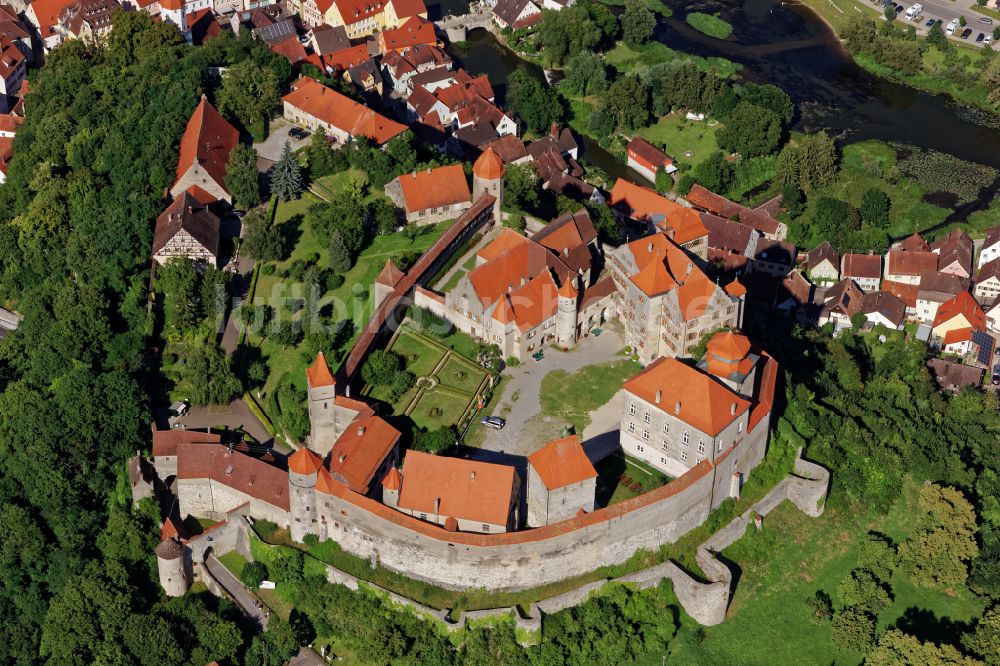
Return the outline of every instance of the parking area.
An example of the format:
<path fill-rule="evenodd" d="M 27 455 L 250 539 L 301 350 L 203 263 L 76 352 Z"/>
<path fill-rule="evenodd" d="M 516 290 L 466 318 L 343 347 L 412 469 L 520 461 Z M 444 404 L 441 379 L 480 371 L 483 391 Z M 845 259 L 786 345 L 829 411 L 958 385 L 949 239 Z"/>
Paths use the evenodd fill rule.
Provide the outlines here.
<path fill-rule="evenodd" d="M 294 152 L 308 144 L 311 139 L 310 133 L 295 126 L 282 118 L 276 118 L 271 121 L 270 132 L 267 138 L 262 142 L 255 143 L 253 146 L 258 155 L 258 169 L 263 172 L 267 170 L 270 166 L 280 158 L 285 141 L 289 141 Z"/>
<path fill-rule="evenodd" d="M 931 0 L 913 3 L 902 0 L 857 0 L 858 4 L 868 7 L 876 11 L 883 12 L 885 7 L 892 7 L 896 14 L 897 20 L 903 25 L 913 25 L 919 34 L 926 34 L 936 22 L 940 22 L 947 36 L 953 40 L 972 44 L 989 45 L 995 41 L 994 30 L 1000 25 L 1000 21 L 978 11 L 978 7 L 972 0 L 957 0 L 953 2 L 938 0 Z M 963 16 L 966 24 L 961 25 Z"/>

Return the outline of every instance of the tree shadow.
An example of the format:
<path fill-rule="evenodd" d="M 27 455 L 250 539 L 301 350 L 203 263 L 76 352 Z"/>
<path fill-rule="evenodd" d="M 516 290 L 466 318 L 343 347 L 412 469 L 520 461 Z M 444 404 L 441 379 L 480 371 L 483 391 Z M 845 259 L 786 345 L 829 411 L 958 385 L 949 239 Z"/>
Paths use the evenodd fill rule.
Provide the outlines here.
<path fill-rule="evenodd" d="M 905 610 L 902 616 L 896 621 L 895 628 L 912 635 L 923 641 L 930 641 L 937 644 L 949 644 L 959 647 L 961 636 L 971 630 L 973 623 L 956 621 L 946 617 L 939 617 L 932 611 L 911 606 Z"/>
<path fill-rule="evenodd" d="M 283 255 L 287 257 L 296 246 L 301 238 L 303 231 L 303 226 L 305 219 L 304 214 L 296 214 L 278 226 L 282 234 L 283 250 Z"/>

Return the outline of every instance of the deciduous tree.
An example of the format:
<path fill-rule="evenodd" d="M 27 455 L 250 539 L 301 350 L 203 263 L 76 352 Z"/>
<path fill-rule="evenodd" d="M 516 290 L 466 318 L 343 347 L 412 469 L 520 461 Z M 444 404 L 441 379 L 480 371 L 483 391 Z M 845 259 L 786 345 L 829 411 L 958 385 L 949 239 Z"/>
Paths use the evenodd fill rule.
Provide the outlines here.
<path fill-rule="evenodd" d="M 655 28 L 656 20 L 653 12 L 649 9 L 644 0 L 625 0 L 625 8 L 620 20 L 623 39 L 628 45 L 637 46 L 647 43 L 651 37 Z"/>
<path fill-rule="evenodd" d="M 251 60 L 244 60 L 227 69 L 218 93 L 219 112 L 237 120 L 247 128 L 264 119 L 278 104 L 280 97 L 278 77 L 271 68 L 258 64 Z"/>
<path fill-rule="evenodd" d="M 233 197 L 237 206 L 245 210 L 249 209 L 257 205 L 260 201 L 259 180 L 257 166 L 257 153 L 252 147 L 241 144 L 235 147 L 230 153 L 226 171 L 225 183 Z"/>

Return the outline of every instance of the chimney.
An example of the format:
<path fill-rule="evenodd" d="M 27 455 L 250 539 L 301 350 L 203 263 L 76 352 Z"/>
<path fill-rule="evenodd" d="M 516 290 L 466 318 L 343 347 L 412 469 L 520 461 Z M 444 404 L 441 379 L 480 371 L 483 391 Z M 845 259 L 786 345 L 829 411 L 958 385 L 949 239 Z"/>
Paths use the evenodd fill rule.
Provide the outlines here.
<path fill-rule="evenodd" d="M 731 405 L 731 415 L 735 415 L 737 410 L 737 405 L 734 401 Z"/>
<path fill-rule="evenodd" d="M 360 437 L 364 435 L 365 431 L 365 427 L 362 425 L 357 427 L 357 433 L 359 437 Z"/>
<path fill-rule="evenodd" d="M 686 269 L 687 274 L 690 274 L 692 272 L 693 268 L 693 264 L 690 262 L 688 262 L 687 267 L 687 271 Z"/>
<path fill-rule="evenodd" d="M 474 470 L 470 472 L 470 480 L 475 480 L 475 472 Z"/>
<path fill-rule="evenodd" d="M 563 254 L 564 256 L 568 257 L 568 247 L 564 247 Z"/>
<path fill-rule="evenodd" d="M 559 127 L 557 123 L 553 122 L 550 127 L 550 133 L 552 137 L 558 139 L 559 133 Z"/>
<path fill-rule="evenodd" d="M 345 397 L 350 397 L 350 386 L 348 383 L 345 387 Z"/>
<path fill-rule="evenodd" d="M 675 404 L 674 414 L 679 414 L 681 409 L 681 403 L 682 402 L 678 401 Z"/>
<path fill-rule="evenodd" d="M 657 390 L 655 396 L 655 402 L 656 404 L 660 404 L 662 396 L 662 392 L 661 390 Z"/>
<path fill-rule="evenodd" d="M 650 253 L 654 252 L 653 251 L 653 243 L 650 241 L 647 246 L 647 251 Z"/>
<path fill-rule="evenodd" d="M 342 463 L 344 462 L 346 458 L 346 454 L 342 453 L 340 455 L 339 453 L 338 460 L 341 464 Z"/>

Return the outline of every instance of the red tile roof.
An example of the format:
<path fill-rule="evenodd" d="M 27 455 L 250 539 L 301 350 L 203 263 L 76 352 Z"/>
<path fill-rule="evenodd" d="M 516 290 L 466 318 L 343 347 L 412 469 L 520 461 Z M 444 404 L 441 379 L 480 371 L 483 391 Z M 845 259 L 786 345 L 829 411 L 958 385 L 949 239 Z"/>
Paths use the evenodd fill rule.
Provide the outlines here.
<path fill-rule="evenodd" d="M 880 278 L 882 274 L 882 257 L 879 255 L 871 255 L 847 253 L 843 255 L 841 273 L 841 277 L 862 278 Z"/>
<path fill-rule="evenodd" d="M 634 257 L 638 272 L 630 277 L 631 281 L 649 297 L 654 297 L 673 290 L 677 291 L 679 305 L 686 319 L 689 320 L 704 313 L 712 297 L 716 293 L 717 287 L 694 262 L 692 258 L 664 234 L 656 234 L 631 242 L 628 246 Z"/>
<path fill-rule="evenodd" d="M 288 476 L 285 471 L 249 456 L 231 450 L 222 444 L 178 443 L 177 448 L 177 479 L 199 479 L 206 478 L 284 510 L 289 511 L 288 484 Z"/>
<path fill-rule="evenodd" d="M 547 488 L 552 490 L 597 477 L 597 473 L 586 454 L 576 434 L 550 442 L 528 457 L 529 464 L 533 467 Z"/>
<path fill-rule="evenodd" d="M 947 346 L 955 343 L 971 341 L 973 329 L 971 328 L 959 328 L 950 330 L 946 333 L 943 339 L 943 345 Z"/>
<path fill-rule="evenodd" d="M 298 36 L 293 33 L 285 38 L 269 45 L 273 52 L 286 58 L 290 64 L 294 65 L 307 60 L 307 54 L 303 45 L 299 40 Z"/>
<path fill-rule="evenodd" d="M 715 436 L 750 408 L 750 403 L 710 376 L 673 358 L 659 358 L 623 385 L 625 390 L 650 403 L 657 404 L 662 409 L 710 436 Z"/>
<path fill-rule="evenodd" d="M 220 220 L 207 206 L 201 203 L 195 195 L 194 188 L 190 188 L 173 201 L 157 218 L 155 225 L 152 252 L 157 254 L 182 229 L 216 257 L 219 253 L 220 237 Z M 199 189 L 203 195 L 208 195 Z"/>
<path fill-rule="evenodd" d="M 721 331 L 712 336 L 708 341 L 706 348 L 707 352 L 724 359 L 731 360 L 738 360 L 747 356 L 751 350 L 752 346 L 750 340 L 746 336 L 730 331 Z"/>
<path fill-rule="evenodd" d="M 938 256 L 930 252 L 910 252 L 898 250 L 889 250 L 887 257 L 887 275 L 908 275 L 917 276 L 923 273 L 936 271 L 938 266 Z"/>
<path fill-rule="evenodd" d="M 726 285 L 725 290 L 728 295 L 732 297 L 739 297 L 747 295 L 747 288 L 735 278 L 732 282 Z"/>
<path fill-rule="evenodd" d="M 900 242 L 900 249 L 910 252 L 925 252 L 930 250 L 930 247 L 919 233 L 915 233 Z"/>
<path fill-rule="evenodd" d="M 287 462 L 289 471 L 301 475 L 308 475 L 315 474 L 322 466 L 322 458 L 316 453 L 305 447 L 301 447 L 296 452 L 289 456 Z"/>
<path fill-rule="evenodd" d="M 209 432 L 202 432 L 194 430 L 154 430 L 152 434 L 152 454 L 156 457 L 177 455 L 177 446 L 181 443 L 221 443 L 220 435 Z"/>
<path fill-rule="evenodd" d="M 426 15 L 427 9 L 423 0 L 389 0 L 388 4 L 391 5 L 398 19 L 403 19 L 407 17 L 414 16 L 421 14 Z"/>
<path fill-rule="evenodd" d="M 546 269 L 554 269 L 560 281 L 572 272 L 552 252 L 537 243 L 521 237 L 519 242 L 515 240 L 516 232 L 503 233 L 489 246 L 479 253 L 480 258 L 490 258 L 487 262 L 478 266 L 468 273 L 468 277 L 484 308 L 488 308 L 504 294 L 519 288 Z M 494 244 L 498 244 L 501 251 L 495 251 Z"/>
<path fill-rule="evenodd" d="M 451 457 L 431 455 L 411 449 L 406 455 L 403 466 L 403 481 L 398 506 L 419 513 L 433 514 L 477 522 L 501 525 L 507 525 L 516 479 L 516 473 L 513 467 Z"/>
<path fill-rule="evenodd" d="M 408 213 L 462 203 L 471 202 L 471 194 L 462 165 L 455 164 L 401 175 L 397 177 L 406 207 Z"/>
<path fill-rule="evenodd" d="M 312 388 L 333 385 L 336 383 L 334 378 L 325 359 L 324 353 L 320 350 L 313 364 L 306 369 L 308 387 Z"/>
<path fill-rule="evenodd" d="M 626 146 L 628 156 L 634 159 L 644 166 L 654 171 L 662 167 L 671 165 L 673 160 L 661 150 L 642 138 L 637 136 L 632 139 Z"/>
<path fill-rule="evenodd" d="M 366 44 L 360 44 L 352 47 L 321 55 L 323 59 L 328 66 L 338 71 L 347 70 L 372 58 Z"/>
<path fill-rule="evenodd" d="M 217 184 L 228 192 L 225 186 L 226 168 L 230 152 L 239 142 L 239 133 L 203 96 L 188 122 L 180 144 L 178 164 L 176 176 L 178 181 L 192 165 L 198 163 L 203 167 Z"/>
<path fill-rule="evenodd" d="M 436 36 L 434 24 L 426 19 L 419 16 L 414 16 L 395 29 L 387 29 L 380 34 L 379 41 L 383 51 L 397 50 L 419 45 L 435 45 L 438 41 Z"/>
<path fill-rule="evenodd" d="M 963 317 L 970 327 L 978 331 L 985 330 L 985 315 L 982 309 L 969 292 L 963 291 L 939 306 L 933 324 L 934 329 L 957 317 Z"/>
<path fill-rule="evenodd" d="M 328 466 L 332 478 L 346 484 L 351 490 L 360 494 L 367 494 L 376 473 L 400 439 L 401 433 L 384 420 L 376 416 L 368 416 L 357 419 L 348 426 L 337 440 L 331 451 Z"/>
<path fill-rule="evenodd" d="M 387 259 L 385 266 L 375 278 L 374 283 L 390 287 L 395 287 L 406 275 L 396 267 L 391 259 Z"/>
<path fill-rule="evenodd" d="M 43 40 L 55 34 L 53 28 L 59 21 L 60 15 L 68 8 L 76 2 L 76 0 L 32 0 L 29 4 L 35 15 L 40 36 Z"/>
<path fill-rule="evenodd" d="M 364 136 L 372 139 L 379 144 L 383 144 L 406 130 L 406 126 L 389 119 L 308 77 L 302 77 L 292 85 L 292 91 L 283 97 L 283 101 L 345 132 L 353 137 Z"/>
<path fill-rule="evenodd" d="M 888 280 L 884 280 L 881 284 L 882 290 L 889 292 L 904 303 L 908 308 L 912 309 L 916 307 L 916 301 L 920 290 L 920 286 Z"/>
<path fill-rule="evenodd" d="M 382 482 L 383 489 L 397 491 L 401 490 L 402 478 L 398 470 L 393 466 L 386 475 Z"/>
<path fill-rule="evenodd" d="M 712 192 L 697 184 L 696 183 L 689 192 L 686 198 L 692 204 L 707 211 L 725 218 L 731 218 L 736 215 L 740 222 L 751 226 L 764 234 L 774 235 L 778 232 L 780 225 L 778 221 L 772 218 L 762 209 L 750 209 Z"/>
<path fill-rule="evenodd" d="M 332 0 L 336 6 L 344 23 L 348 25 L 373 17 L 381 13 L 384 9 L 385 4 L 384 0 Z"/>
<path fill-rule="evenodd" d="M 554 316 L 558 308 L 557 289 L 550 272 L 544 268 L 540 273 L 520 287 L 503 296 L 502 301 L 504 308 L 498 306 L 493 317 L 501 323 L 515 322 L 521 332 L 525 332 L 537 327 Z"/>
<path fill-rule="evenodd" d="M 485 151 L 478 157 L 473 166 L 473 171 L 474 175 L 486 180 L 496 180 L 501 178 L 504 173 L 504 163 L 496 152 L 491 148 L 487 147 Z"/>

